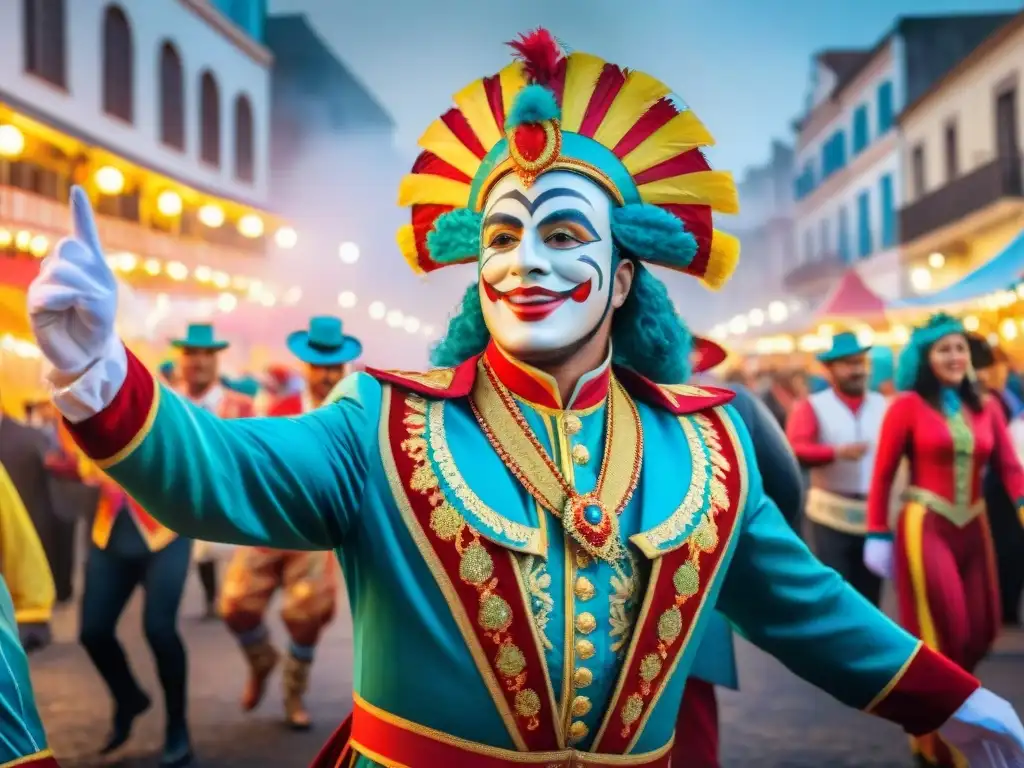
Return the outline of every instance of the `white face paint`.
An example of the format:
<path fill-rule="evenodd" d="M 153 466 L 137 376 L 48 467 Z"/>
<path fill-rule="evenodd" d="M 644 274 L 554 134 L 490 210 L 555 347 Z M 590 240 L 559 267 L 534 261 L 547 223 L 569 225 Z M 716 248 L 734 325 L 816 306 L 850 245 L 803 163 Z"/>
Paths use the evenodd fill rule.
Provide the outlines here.
<path fill-rule="evenodd" d="M 568 350 L 591 335 L 608 310 L 613 280 L 612 268 L 611 199 L 601 187 L 578 174 L 556 171 L 541 175 L 528 189 L 511 173 L 498 182 L 488 196 L 484 210 L 480 267 L 480 298 L 487 327 L 497 344 L 514 356 L 528 360 L 533 356 Z"/>

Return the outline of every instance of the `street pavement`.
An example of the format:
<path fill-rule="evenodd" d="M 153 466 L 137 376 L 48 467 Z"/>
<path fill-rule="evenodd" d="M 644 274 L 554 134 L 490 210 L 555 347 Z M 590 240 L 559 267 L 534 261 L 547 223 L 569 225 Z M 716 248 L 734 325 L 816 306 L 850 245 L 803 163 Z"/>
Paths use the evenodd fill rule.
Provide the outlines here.
<path fill-rule="evenodd" d="M 352 631 L 347 611 L 322 639 L 308 702 L 318 726 L 304 735 L 289 732 L 280 725 L 282 714 L 280 685 L 276 679 L 259 711 L 249 715 L 240 712 L 237 701 L 244 675 L 244 662 L 223 625 L 199 620 L 200 604 L 197 585 L 192 577 L 180 621 L 190 657 L 190 713 L 194 743 L 203 768 L 304 768 L 350 706 Z M 886 768 L 910 765 L 906 740 L 895 726 L 849 710 L 794 677 L 777 662 L 743 642 L 738 646 L 742 691 L 721 693 L 722 761 L 725 768 Z M 107 732 L 110 710 L 106 690 L 76 640 L 76 608 L 59 609 L 55 622 L 55 644 L 31 659 L 37 700 L 55 752 L 64 768 L 116 765 L 125 768 L 146 768 L 156 765 L 163 730 L 162 709 L 152 660 L 141 634 L 140 595 L 136 596 L 123 617 L 119 633 L 142 683 L 154 696 L 155 707 L 140 719 L 130 742 L 116 758 L 103 760 L 94 757 Z M 1024 711 L 1024 637 L 1008 635 L 980 672 L 984 682 Z M 277 618 L 270 623 L 278 639 L 284 641 Z"/>

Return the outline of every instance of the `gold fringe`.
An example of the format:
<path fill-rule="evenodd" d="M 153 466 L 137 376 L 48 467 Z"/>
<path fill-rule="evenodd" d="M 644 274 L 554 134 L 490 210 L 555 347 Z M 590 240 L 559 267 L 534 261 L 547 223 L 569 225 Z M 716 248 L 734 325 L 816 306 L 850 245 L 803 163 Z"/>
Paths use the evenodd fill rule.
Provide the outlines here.
<path fill-rule="evenodd" d="M 708 263 L 704 273 L 701 277 L 702 281 L 712 290 L 719 290 L 727 283 L 737 268 L 740 256 L 740 241 L 734 236 L 716 229 L 713 232 Z"/>
<path fill-rule="evenodd" d="M 426 274 L 419 261 L 419 256 L 416 247 L 414 227 L 410 224 L 406 224 L 401 226 L 397 232 L 396 238 L 401 254 L 412 270 L 419 275 Z"/>
<path fill-rule="evenodd" d="M 401 208 L 417 204 L 450 205 L 456 207 L 465 207 L 469 199 L 470 188 L 468 184 L 443 177 L 429 174 L 407 174 L 401 181 L 399 191 L 398 204 Z"/>
<path fill-rule="evenodd" d="M 702 146 L 711 146 L 715 143 L 711 134 L 691 110 L 685 110 L 674 117 L 642 142 L 623 158 L 623 163 L 629 172 L 634 175 L 675 157 L 684 152 Z"/>
<path fill-rule="evenodd" d="M 480 165 L 480 161 L 451 130 L 443 120 L 439 119 L 434 121 L 422 135 L 417 144 L 423 149 L 430 152 L 471 178 L 475 175 Z"/>
<path fill-rule="evenodd" d="M 598 128 L 593 138 L 606 147 L 614 148 L 618 143 L 656 101 L 672 93 L 670 88 L 648 74 L 635 70 L 628 73 L 624 83 L 615 97 L 605 117 Z"/>
<path fill-rule="evenodd" d="M 502 137 L 502 133 L 497 125 L 488 102 L 483 80 L 477 80 L 464 88 L 455 95 L 453 99 L 486 151 L 490 151 Z"/>
<path fill-rule="evenodd" d="M 596 88 L 597 82 L 606 62 L 598 57 L 589 54 L 577 52 L 568 57 L 565 82 L 563 93 L 561 128 L 565 132 L 578 132 L 586 109 Z"/>
<path fill-rule="evenodd" d="M 715 211 L 723 213 L 738 213 L 739 209 L 737 190 L 731 173 L 722 171 L 700 171 L 671 177 L 639 186 L 638 190 L 643 202 L 650 204 L 695 204 L 708 205 Z"/>

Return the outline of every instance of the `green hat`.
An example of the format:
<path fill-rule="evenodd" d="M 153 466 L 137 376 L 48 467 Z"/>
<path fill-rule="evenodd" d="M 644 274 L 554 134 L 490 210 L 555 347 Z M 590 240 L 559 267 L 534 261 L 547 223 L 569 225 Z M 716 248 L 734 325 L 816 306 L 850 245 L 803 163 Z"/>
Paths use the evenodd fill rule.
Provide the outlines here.
<path fill-rule="evenodd" d="M 171 340 L 171 345 L 176 348 L 185 349 L 201 349 L 219 351 L 227 348 L 229 343 L 215 338 L 213 326 L 209 324 L 197 323 L 188 325 L 185 338 Z"/>
<path fill-rule="evenodd" d="M 854 332 L 845 331 L 833 335 L 831 349 L 819 354 L 816 358 L 823 363 L 831 363 L 842 359 L 867 353 L 871 349 L 871 345 L 862 345 Z"/>
<path fill-rule="evenodd" d="M 339 318 L 328 316 L 320 316 L 311 318 L 308 330 L 296 331 L 289 335 L 286 342 L 288 349 L 302 362 L 316 366 L 332 366 L 341 365 L 359 357 L 362 351 L 362 345 L 355 337 L 344 335 L 342 322 Z"/>
<path fill-rule="evenodd" d="M 944 313 L 939 313 L 932 316 L 925 325 L 914 329 L 908 343 L 900 354 L 897 366 L 895 384 L 898 391 L 909 391 L 914 388 L 922 360 L 926 352 L 934 343 L 947 336 L 954 334 L 967 334 L 961 320 Z"/>

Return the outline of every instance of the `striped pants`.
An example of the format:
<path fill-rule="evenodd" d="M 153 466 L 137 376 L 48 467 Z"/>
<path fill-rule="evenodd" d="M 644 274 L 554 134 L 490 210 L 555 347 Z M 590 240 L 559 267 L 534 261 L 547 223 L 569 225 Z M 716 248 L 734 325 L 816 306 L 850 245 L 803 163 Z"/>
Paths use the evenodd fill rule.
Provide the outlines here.
<path fill-rule="evenodd" d="M 993 546 L 986 513 L 982 513 L 961 528 L 942 516 L 915 502 L 907 505 L 900 517 L 896 533 L 895 562 L 896 568 L 895 581 L 899 603 L 900 624 L 932 648 L 938 650 L 967 671 L 973 671 L 989 652 L 997 636 L 1000 625 L 1000 605 Z M 930 765 L 964 767 L 966 762 L 934 734 L 912 740 L 914 751 Z"/>

